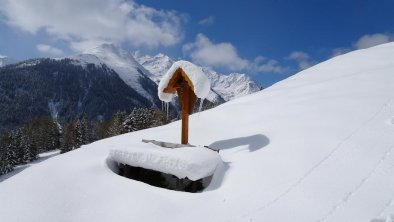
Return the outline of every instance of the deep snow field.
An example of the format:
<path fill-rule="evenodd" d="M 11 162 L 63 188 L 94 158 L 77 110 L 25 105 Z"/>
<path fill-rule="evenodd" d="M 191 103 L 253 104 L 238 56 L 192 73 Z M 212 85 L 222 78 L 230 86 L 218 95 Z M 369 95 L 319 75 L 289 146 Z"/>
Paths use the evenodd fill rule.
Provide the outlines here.
<path fill-rule="evenodd" d="M 180 121 L 161 127 L 139 131 L 99 141 L 62 155 L 57 156 L 30 167 L 18 174 L 0 183 L 0 221 L 12 222 L 21 221 L 51 222 L 56 221 L 193 221 L 278 221 L 283 222 L 336 221 L 350 222 L 375 221 L 394 221 L 394 42 L 338 56 L 301 72 L 260 92 L 231 101 L 213 109 L 191 116 L 189 138 L 191 144 L 221 148 L 220 155 L 223 162 L 215 171 L 211 184 L 201 193 L 178 192 L 155 187 L 119 176 L 111 170 L 107 160 L 110 150 L 149 146 L 140 139 L 152 139 L 170 142 L 180 142 Z"/>

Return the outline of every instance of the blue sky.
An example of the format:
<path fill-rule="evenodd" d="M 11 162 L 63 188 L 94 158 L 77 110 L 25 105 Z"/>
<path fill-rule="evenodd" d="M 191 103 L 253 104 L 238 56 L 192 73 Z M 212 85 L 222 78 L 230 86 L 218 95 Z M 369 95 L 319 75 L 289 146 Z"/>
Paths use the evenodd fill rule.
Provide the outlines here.
<path fill-rule="evenodd" d="M 0 54 L 21 60 L 34 57 L 60 57 L 74 54 L 104 42 L 112 42 L 130 50 L 138 50 L 150 54 L 162 52 L 176 58 L 183 58 L 205 66 L 209 66 L 223 73 L 238 72 L 251 74 L 252 78 L 267 86 L 272 84 L 314 64 L 328 59 L 333 56 L 387 42 L 394 41 L 394 0 L 358 1 L 317 0 L 313 1 L 283 1 L 279 0 L 257 1 L 253 0 L 235 1 L 213 1 L 149 0 L 130 1 L 116 0 L 34 0 L 1 0 L 0 5 Z"/>

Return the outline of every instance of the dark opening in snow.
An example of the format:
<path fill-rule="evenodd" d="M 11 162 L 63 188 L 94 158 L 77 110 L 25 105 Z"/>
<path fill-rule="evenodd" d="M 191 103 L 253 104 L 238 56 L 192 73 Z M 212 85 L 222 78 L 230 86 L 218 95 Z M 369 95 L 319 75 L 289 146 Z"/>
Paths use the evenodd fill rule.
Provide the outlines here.
<path fill-rule="evenodd" d="M 118 169 L 117 171 L 119 175 L 132 179 L 146 183 L 153 186 L 164 188 L 177 191 L 181 191 L 195 193 L 201 191 L 208 186 L 212 179 L 212 176 L 200 179 L 196 181 L 193 181 L 187 178 L 181 179 L 173 175 L 164 173 L 157 171 L 146 169 L 139 167 L 135 167 L 124 164 L 117 163 Z"/>

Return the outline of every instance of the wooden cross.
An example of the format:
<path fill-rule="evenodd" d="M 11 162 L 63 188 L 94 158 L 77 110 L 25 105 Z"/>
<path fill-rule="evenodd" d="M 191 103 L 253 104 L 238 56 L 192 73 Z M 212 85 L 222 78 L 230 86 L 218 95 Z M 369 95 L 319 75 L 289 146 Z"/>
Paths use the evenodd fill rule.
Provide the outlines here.
<path fill-rule="evenodd" d="M 162 92 L 169 93 L 178 93 L 179 104 L 181 105 L 182 115 L 182 135 L 181 144 L 188 144 L 188 134 L 189 116 L 193 111 L 194 106 L 197 98 L 194 92 L 194 87 L 192 82 L 184 71 L 180 68 L 178 68 L 173 75 L 169 82 L 167 86 Z"/>

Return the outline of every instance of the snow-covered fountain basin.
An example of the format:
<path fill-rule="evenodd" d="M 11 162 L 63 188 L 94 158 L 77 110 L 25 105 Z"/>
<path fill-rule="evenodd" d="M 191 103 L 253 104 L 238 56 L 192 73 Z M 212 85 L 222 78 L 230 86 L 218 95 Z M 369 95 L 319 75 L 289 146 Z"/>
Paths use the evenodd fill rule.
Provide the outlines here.
<path fill-rule="evenodd" d="M 109 154 L 109 159 L 115 162 L 118 169 L 118 174 L 130 178 L 156 186 L 173 190 L 193 192 L 201 191 L 208 186 L 217 167 L 222 161 L 218 152 L 200 146 L 175 148 L 166 148 L 150 143 L 145 144 L 141 143 L 141 147 L 137 147 L 111 150 Z"/>

